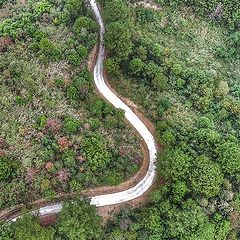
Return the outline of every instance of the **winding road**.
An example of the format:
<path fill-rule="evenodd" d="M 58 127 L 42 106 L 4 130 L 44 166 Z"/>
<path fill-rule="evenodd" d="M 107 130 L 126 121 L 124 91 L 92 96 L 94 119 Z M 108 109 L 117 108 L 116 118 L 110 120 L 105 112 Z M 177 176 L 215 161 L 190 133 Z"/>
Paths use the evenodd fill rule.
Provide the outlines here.
<path fill-rule="evenodd" d="M 149 154 L 149 165 L 148 170 L 144 178 L 138 183 L 133 187 L 126 190 L 114 193 L 95 196 L 91 198 L 91 204 L 99 207 L 117 204 L 126 202 L 134 199 L 142 195 L 150 188 L 153 183 L 155 176 L 156 172 L 155 168 L 155 164 L 157 149 L 155 143 L 154 137 L 148 129 L 136 114 L 121 100 L 111 91 L 105 82 L 103 74 L 103 66 L 105 51 L 103 39 L 105 31 L 103 20 L 100 13 L 99 9 L 95 0 L 87 0 L 90 6 L 100 27 L 100 39 L 98 56 L 96 62 L 94 69 L 94 78 L 95 84 L 100 93 L 111 103 L 114 107 L 122 109 L 125 113 L 126 118 L 133 126 L 139 133 L 145 142 L 147 146 Z M 40 216 L 56 213 L 60 212 L 62 208 L 62 203 L 58 203 L 43 207 L 38 210 Z M 17 217 L 11 220 L 14 221 L 18 218 Z"/>

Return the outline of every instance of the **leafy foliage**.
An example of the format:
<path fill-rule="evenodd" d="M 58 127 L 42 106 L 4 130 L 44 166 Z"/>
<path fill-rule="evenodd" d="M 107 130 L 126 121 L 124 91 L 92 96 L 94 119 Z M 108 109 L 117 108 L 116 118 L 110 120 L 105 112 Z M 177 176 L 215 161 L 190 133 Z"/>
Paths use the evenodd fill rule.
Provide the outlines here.
<path fill-rule="evenodd" d="M 65 239 L 73 240 L 77 239 L 82 240 L 99 239 L 102 231 L 100 223 L 100 217 L 96 215 L 96 211 L 95 207 L 90 205 L 87 201 L 83 200 L 79 200 L 72 202 L 65 202 L 62 210 L 59 216 L 59 222 L 57 226 L 57 230 L 59 235 Z"/>
<path fill-rule="evenodd" d="M 121 21 L 117 22 L 114 22 L 107 25 L 107 30 L 105 37 L 105 43 L 107 48 L 111 50 L 112 55 L 119 61 L 126 60 L 128 56 L 131 52 L 133 46 L 131 40 L 131 36 L 130 27 L 128 23 L 120 22 Z"/>
<path fill-rule="evenodd" d="M 127 179 L 139 169 L 141 161 L 135 162 L 136 157 L 141 158 L 141 149 L 137 138 L 126 125 L 123 120 L 124 114 L 102 101 L 96 101 L 98 98 L 94 90 L 92 75 L 88 70 L 87 59 L 90 52 L 97 41 L 98 33 L 98 27 L 95 20 L 83 0 L 70 0 L 14 1 L 0 2 L 3 14 L 0 26 L 0 73 L 0 104 L 1 108 L 0 121 L 0 209 L 23 203 L 34 201 L 41 198 L 55 198 L 59 193 L 64 194 L 75 191 L 80 192 L 84 189 L 104 185 L 115 185 Z M 95 134 L 101 139 L 108 139 L 97 149 L 96 157 L 94 151 L 86 155 L 82 146 L 82 140 L 88 132 Z M 98 168 L 106 170 L 104 172 L 93 170 Z M 125 156 L 120 155 L 120 149 L 125 152 Z M 87 162 L 87 155 L 91 160 Z"/>
<path fill-rule="evenodd" d="M 0 181 L 5 180 L 9 178 L 12 171 L 11 163 L 9 161 L 11 160 L 3 157 L 0 157 Z"/>
<path fill-rule="evenodd" d="M 106 3 L 104 7 L 104 19 L 105 19 L 107 23 L 119 21 L 127 21 L 130 15 L 130 9 L 123 0 L 116 0 L 114 1 L 106 1 Z"/>
<path fill-rule="evenodd" d="M 22 240 L 26 239 L 35 240 L 39 239 L 40 240 L 48 240 L 46 239 L 52 240 L 54 239 L 54 235 L 55 231 L 52 227 L 46 228 L 41 226 L 38 218 L 28 214 L 23 217 L 24 218 L 19 218 L 14 224 L 13 222 L 14 239 L 18 240 Z"/>
<path fill-rule="evenodd" d="M 90 168 L 94 172 L 98 171 L 102 171 L 103 169 L 107 167 L 107 166 L 110 161 L 111 157 L 105 147 L 104 139 L 100 136 L 100 135 L 91 133 L 84 136 L 84 137 L 82 141 L 83 154 L 86 158 L 87 162 L 86 163 Z"/>
<path fill-rule="evenodd" d="M 190 175 L 190 179 L 191 185 L 193 189 L 196 193 L 200 193 L 204 194 L 208 197 L 210 197 L 214 196 L 219 192 L 221 184 L 222 184 L 223 180 L 223 176 L 221 172 L 220 168 L 218 164 L 213 162 L 207 158 L 203 156 L 200 156 L 199 158 L 195 160 L 195 162 L 192 167 Z"/>
<path fill-rule="evenodd" d="M 238 144 L 234 142 L 227 141 L 222 144 L 220 144 L 216 150 L 217 152 L 217 159 L 219 163 L 221 163 L 224 172 L 225 172 L 231 176 L 233 176 L 240 171 L 240 152 Z"/>
<path fill-rule="evenodd" d="M 240 6 L 238 1 L 225 1 L 222 3 L 220 3 L 214 0 L 208 1 L 197 1 L 187 0 L 183 2 L 178 0 L 171 1 L 167 0 L 160 0 L 156 2 L 158 2 L 161 4 L 166 4 L 172 6 L 172 7 L 183 6 L 184 4 L 190 6 L 199 14 L 205 17 L 207 17 L 213 20 L 222 21 L 223 23 L 227 23 L 231 28 L 237 28 L 239 27 L 240 13 L 239 8 L 240 10 Z"/>
<path fill-rule="evenodd" d="M 132 50 L 123 61 L 118 62 L 112 46 L 107 46 L 110 57 L 106 65 L 112 77 L 111 85 L 125 97 L 132 99 L 139 104 L 146 115 L 155 123 L 158 141 L 164 145 L 164 151 L 158 155 L 158 172 L 164 179 L 164 186 L 160 186 L 153 196 L 152 202 L 140 210 L 136 210 L 125 215 L 120 213 L 109 226 L 113 228 L 108 233 L 109 239 L 116 237 L 124 239 L 194 239 L 237 239 L 240 231 L 233 219 L 238 219 L 239 213 L 239 208 L 235 198 L 239 193 L 239 123 L 239 102 L 240 90 L 238 81 L 239 63 L 239 3 L 228 1 L 223 2 L 209 1 L 174 1 L 162 0 L 146 3 L 134 1 L 128 1 L 130 12 L 131 39 L 133 46 Z M 118 21 L 109 13 L 104 15 L 108 24 Z M 105 6 L 110 1 L 104 0 Z"/>
<path fill-rule="evenodd" d="M 185 179 L 187 178 L 187 174 L 189 171 L 190 166 L 192 161 L 191 157 L 184 153 L 181 149 L 172 150 L 168 149 L 170 150 L 166 150 L 163 154 L 159 155 L 159 160 L 158 158 L 159 163 L 158 168 L 159 166 L 159 171 L 164 178 L 168 179 L 177 180 L 183 178 L 181 179 Z"/>

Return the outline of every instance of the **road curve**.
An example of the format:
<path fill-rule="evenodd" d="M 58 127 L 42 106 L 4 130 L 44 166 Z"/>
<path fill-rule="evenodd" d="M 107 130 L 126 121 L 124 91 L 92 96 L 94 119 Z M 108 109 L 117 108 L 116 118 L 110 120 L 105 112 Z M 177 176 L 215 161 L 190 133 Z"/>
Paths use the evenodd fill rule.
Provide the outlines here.
<path fill-rule="evenodd" d="M 99 91 L 114 107 L 122 109 L 125 113 L 126 118 L 134 127 L 139 133 L 145 142 L 147 146 L 149 154 L 149 167 L 146 175 L 138 184 L 131 188 L 120 192 L 102 195 L 91 197 L 91 204 L 99 207 L 123 203 L 136 198 L 142 195 L 150 188 L 153 183 L 155 176 L 156 172 L 155 168 L 155 164 L 157 149 L 155 143 L 154 137 L 148 129 L 144 124 L 128 106 L 122 101 L 109 89 L 104 80 L 103 73 L 103 66 L 105 51 L 103 40 L 105 29 L 103 21 L 99 9 L 95 0 L 87 0 L 93 12 L 98 23 L 100 28 L 99 33 L 100 37 L 99 50 L 98 55 L 94 69 L 94 81 L 96 86 Z M 62 203 L 58 203 L 43 207 L 38 210 L 40 216 L 60 212 L 62 208 Z M 12 219 L 14 222 L 17 218 Z"/>

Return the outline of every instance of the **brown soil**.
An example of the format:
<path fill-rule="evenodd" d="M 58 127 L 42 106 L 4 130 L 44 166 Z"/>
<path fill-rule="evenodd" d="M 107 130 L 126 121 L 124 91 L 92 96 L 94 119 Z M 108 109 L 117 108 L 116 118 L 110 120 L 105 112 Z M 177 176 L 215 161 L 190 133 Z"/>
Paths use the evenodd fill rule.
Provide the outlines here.
<path fill-rule="evenodd" d="M 90 72 L 93 72 L 95 64 L 97 57 L 98 49 L 99 49 L 98 45 L 95 45 L 90 54 L 87 61 L 88 69 Z"/>
<path fill-rule="evenodd" d="M 41 225 L 45 227 L 55 224 L 58 220 L 58 218 L 57 214 L 47 214 L 49 215 L 42 216 L 40 220 Z"/>

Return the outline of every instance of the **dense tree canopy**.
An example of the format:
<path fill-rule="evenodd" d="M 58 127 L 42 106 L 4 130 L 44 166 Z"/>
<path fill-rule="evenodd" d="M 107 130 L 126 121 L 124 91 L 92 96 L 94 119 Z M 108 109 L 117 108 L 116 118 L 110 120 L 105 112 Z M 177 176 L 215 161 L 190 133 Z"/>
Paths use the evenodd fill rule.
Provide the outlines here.
<path fill-rule="evenodd" d="M 235 176 L 233 175 L 240 172 L 240 151 L 239 146 L 237 143 L 228 141 L 218 145 L 217 152 L 217 161 L 221 164 L 223 171 L 230 175 L 231 176 Z"/>
<path fill-rule="evenodd" d="M 93 171 L 102 171 L 107 165 L 110 162 L 111 158 L 110 154 L 108 152 L 105 148 L 105 144 L 103 138 L 97 134 L 87 134 L 83 139 L 82 143 L 83 153 L 83 154 L 86 158 L 86 163 L 90 168 Z"/>
<path fill-rule="evenodd" d="M 107 25 L 105 40 L 106 47 L 111 50 L 112 55 L 114 55 L 114 58 L 118 60 L 119 62 L 123 60 L 126 60 L 128 56 L 131 52 L 133 47 L 131 39 L 131 33 L 129 24 L 127 22 L 123 22 L 119 21 L 120 22 L 113 22 Z"/>
<path fill-rule="evenodd" d="M 164 151 L 159 153 L 158 160 L 158 171 L 165 181 L 165 185 L 160 187 L 153 195 L 153 202 L 141 210 L 129 215 L 117 215 L 121 223 L 113 223 L 112 235 L 124 239 L 130 236 L 134 239 L 212 239 L 238 239 L 240 231 L 236 224 L 239 220 L 239 207 L 238 203 L 239 187 L 239 117 L 240 109 L 239 101 L 240 91 L 238 78 L 239 62 L 239 3 L 228 1 L 223 2 L 209 1 L 154 1 L 147 5 L 134 0 L 129 2 L 132 42 L 133 46 L 132 50 L 124 60 L 119 62 L 112 46 L 107 46 L 110 58 L 107 62 L 107 68 L 112 76 L 111 84 L 125 97 L 132 99 L 137 102 L 146 115 L 155 123 L 158 141 L 164 145 Z M 108 10 L 104 16 L 108 24 L 118 21 Z M 105 0 L 105 4 L 109 9 L 110 4 Z M 120 7 L 112 13 L 122 8 Z"/>
<path fill-rule="evenodd" d="M 15 222 L 11 224 L 11 226 L 4 225 L 1 227 L 6 228 L 3 232 L 3 236 L 2 237 L 0 232 L 0 239 L 7 240 L 7 236 L 4 237 L 4 233 L 7 229 L 8 227 L 9 231 L 8 233 L 10 238 L 8 239 L 21 240 L 27 240 L 25 239 L 34 240 L 52 240 L 54 239 L 55 229 L 51 227 L 44 227 L 40 225 L 40 222 L 38 217 L 30 215 L 31 214 L 25 214 L 24 216 L 20 218 Z"/>
<path fill-rule="evenodd" d="M 100 223 L 101 218 L 96 215 L 96 211 L 95 207 L 90 205 L 87 201 L 83 200 L 79 200 L 72 202 L 65 202 L 62 210 L 59 216 L 59 222 L 57 228 L 58 233 L 62 238 L 70 240 L 77 240 L 75 239 L 84 240 L 89 240 L 100 239 L 101 233 L 102 231 Z"/>
<path fill-rule="evenodd" d="M 127 6 L 125 1 L 123 0 L 109 0 L 111 1 L 106 1 L 106 5 L 104 7 L 104 18 L 107 23 L 118 21 L 124 21 L 128 20 L 130 13 L 130 8 Z"/>
<path fill-rule="evenodd" d="M 158 167 L 159 171 L 164 178 L 168 179 L 177 180 L 182 178 L 183 179 L 187 178 L 187 173 L 188 175 L 190 165 L 191 165 L 192 158 L 186 154 L 180 149 L 167 149 L 163 154 L 159 155 L 159 159 L 158 160 L 159 162 Z"/>
<path fill-rule="evenodd" d="M 114 87 L 125 97 L 129 97 L 138 103 L 141 109 L 156 125 L 157 139 L 165 146 L 158 158 L 158 172 L 164 179 L 164 186 L 160 186 L 146 206 L 136 210 L 124 209 L 109 222 L 106 227 L 101 227 L 95 208 L 86 201 L 66 202 L 60 215 L 58 224 L 49 228 L 43 228 L 37 218 L 28 215 L 11 225 L 5 224 L 0 226 L 0 239 L 78 239 L 165 240 L 235 240 L 239 238 L 240 201 L 239 196 L 240 163 L 239 138 L 240 89 L 239 84 L 239 25 L 240 21 L 239 0 L 228 0 L 221 3 L 214 0 L 202 1 L 156 0 L 157 5 L 140 5 L 139 1 L 111 0 L 101 0 L 106 24 L 105 41 L 109 56 L 106 65 L 108 72 L 117 79 L 112 81 Z M 132 135 L 127 131 L 122 131 L 123 113 L 112 108 L 93 94 L 90 74 L 83 69 L 87 55 L 96 42 L 97 26 L 81 0 L 61 1 L 30 1 L 22 7 L 23 13 L 15 16 L 18 11 L 13 10 L 12 17 L 7 16 L 0 25 L 1 43 L 0 67 L 2 71 L 0 89 L 5 93 L 0 96 L 1 112 L 1 132 L 15 151 L 8 157 L 9 150 L 0 137 L 0 208 L 29 200 L 29 189 L 33 196 L 54 197 L 57 191 L 81 191 L 84 187 L 95 186 L 98 180 L 102 183 L 118 184 L 133 165 L 129 160 L 139 161 L 139 153 L 134 151 L 137 140 L 126 137 Z M 119 132 L 132 143 L 130 145 L 120 144 Z M 26 117 L 19 115 L 4 114 L 14 107 L 15 113 L 25 113 Z M 8 1 L 6 6 L 13 6 L 18 1 Z M 15 163 L 15 159 L 22 164 L 22 169 Z M 108 134 L 108 130 L 114 132 L 115 138 Z M 22 151 L 23 147 L 28 146 L 27 152 Z M 46 67 L 46 75 L 40 70 Z M 7 2 L 3 0 L 0 4 L 2 6 Z M 82 107 L 86 107 L 82 113 Z"/>
<path fill-rule="evenodd" d="M 190 178 L 191 186 L 196 193 L 200 193 L 206 195 L 207 197 L 211 197 L 216 195 L 219 192 L 221 184 L 223 183 L 223 175 L 221 172 L 220 166 L 216 163 L 211 161 L 211 160 L 204 156 L 199 156 L 201 157 L 196 158 L 189 174 Z"/>
<path fill-rule="evenodd" d="M 51 199 L 60 194 L 68 194 L 74 192 L 80 192 L 86 188 L 93 188 L 100 185 L 116 185 L 128 178 L 138 170 L 141 164 L 141 149 L 137 136 L 130 133 L 132 129 L 123 122 L 123 113 L 115 109 L 99 98 L 94 90 L 93 78 L 92 74 L 88 69 L 88 56 L 97 42 L 98 34 L 98 27 L 90 8 L 81 0 L 70 0 L 16 1 L 0 1 L 3 14 L 0 26 L 0 121 L 0 209 L 26 203 L 45 198 Z M 96 148 L 92 147 L 91 144 L 96 144 Z M 88 134 L 94 137 L 86 138 Z M 136 157 L 140 161 L 134 161 Z"/>

